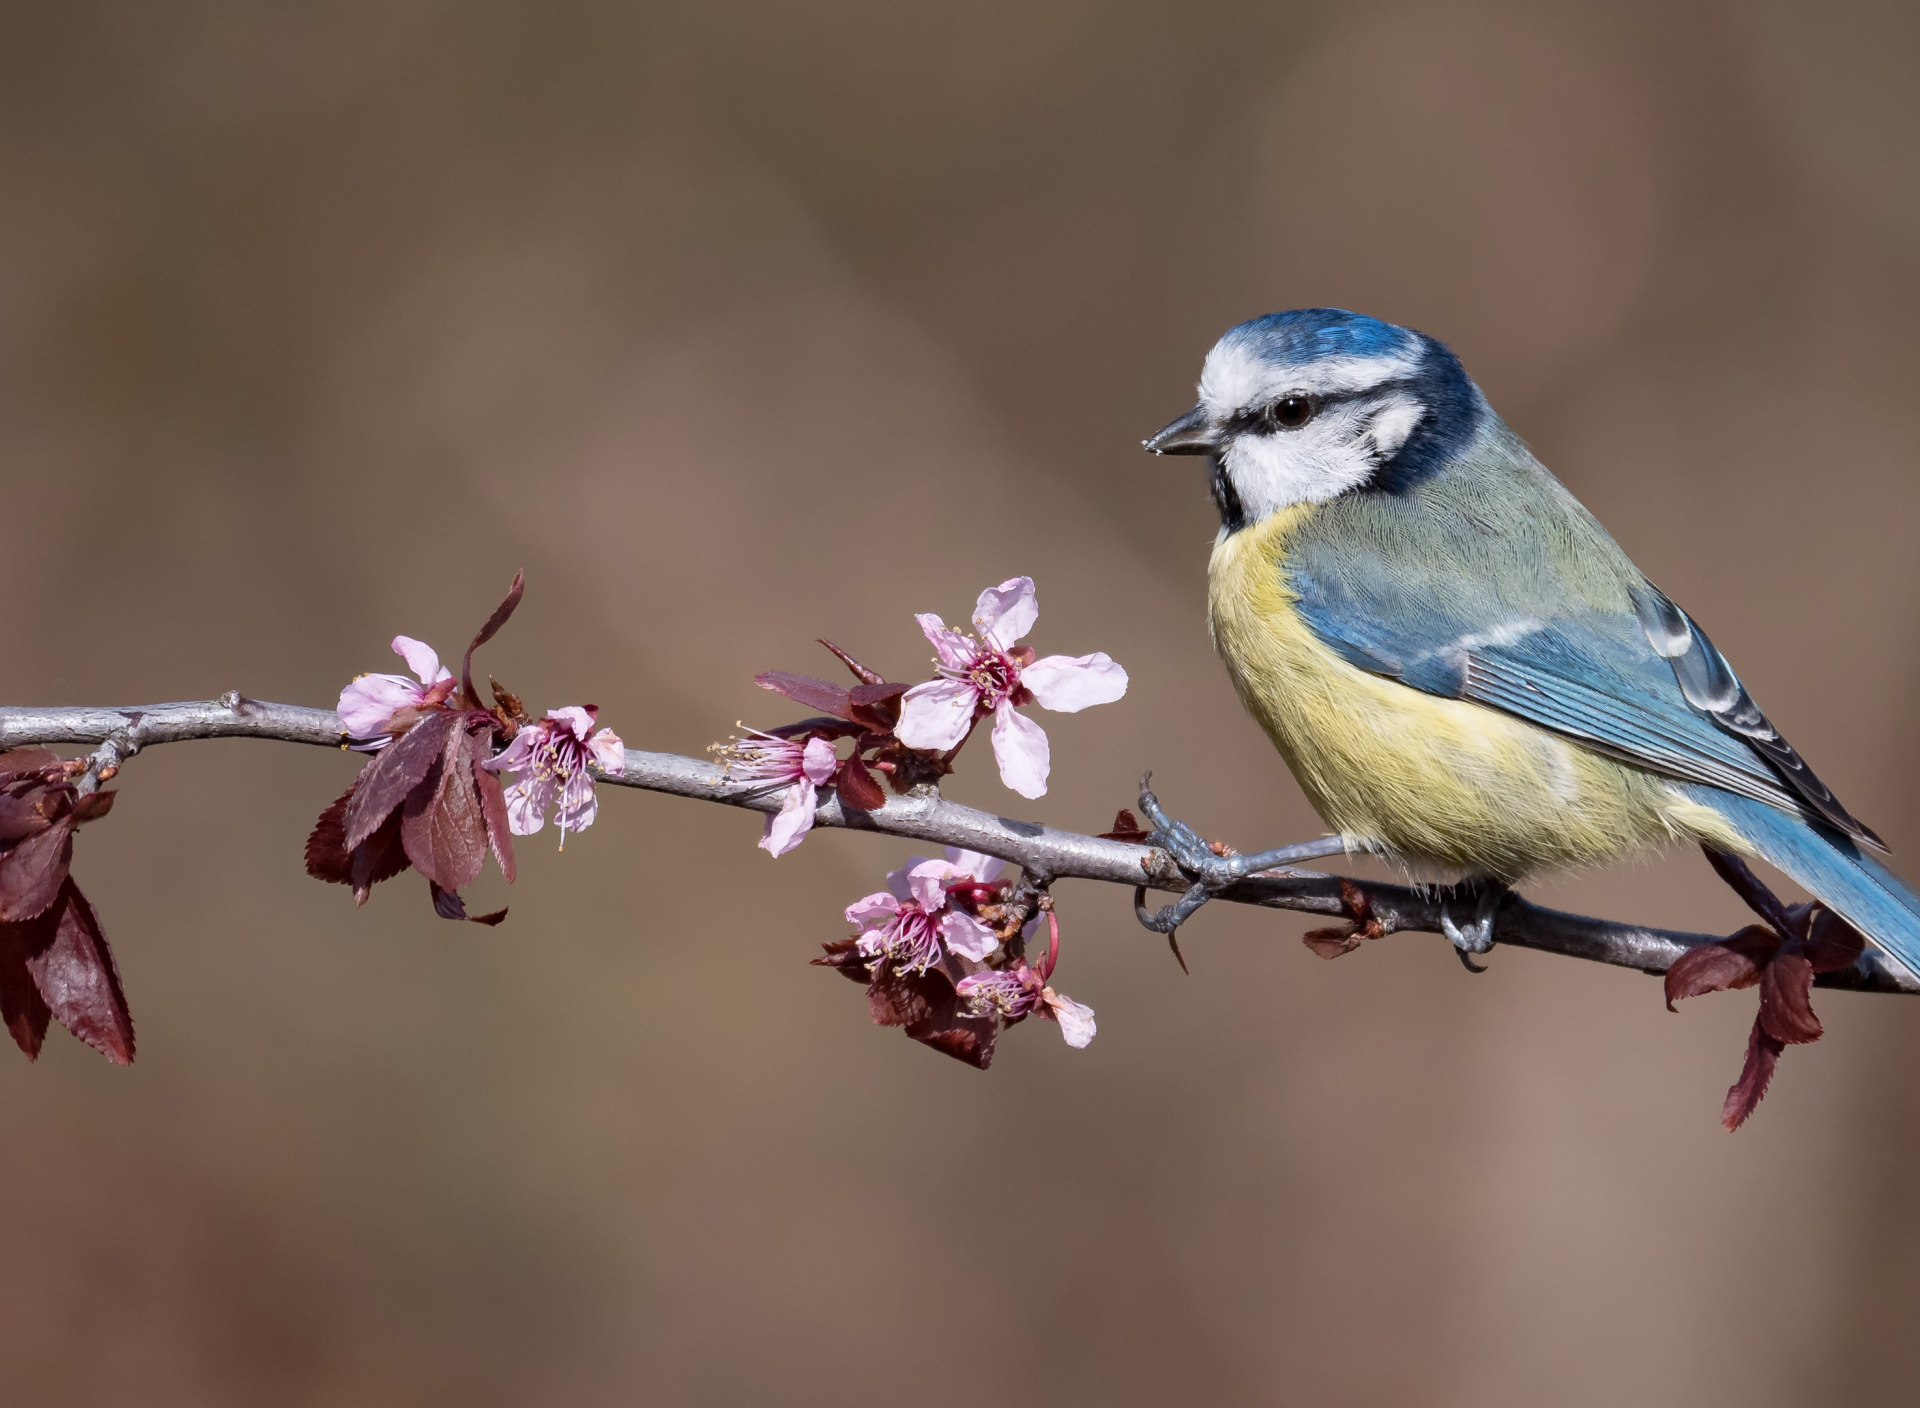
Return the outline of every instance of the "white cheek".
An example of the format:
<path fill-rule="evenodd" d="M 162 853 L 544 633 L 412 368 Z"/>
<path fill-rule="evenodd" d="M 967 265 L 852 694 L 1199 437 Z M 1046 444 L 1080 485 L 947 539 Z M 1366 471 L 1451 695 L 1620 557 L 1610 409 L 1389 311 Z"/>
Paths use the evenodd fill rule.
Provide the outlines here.
<path fill-rule="evenodd" d="M 1384 403 L 1375 411 L 1368 425 L 1367 436 L 1373 445 L 1375 457 L 1381 460 L 1389 459 L 1401 449 L 1418 424 L 1423 414 L 1423 408 L 1420 403 L 1407 396 L 1398 396 Z"/>
<path fill-rule="evenodd" d="M 1324 503 L 1367 481 L 1375 467 L 1369 439 L 1352 435 L 1348 417 L 1326 417 L 1299 431 L 1243 435 L 1235 439 L 1223 455 L 1224 468 L 1250 519 L 1256 522 L 1298 503 Z"/>

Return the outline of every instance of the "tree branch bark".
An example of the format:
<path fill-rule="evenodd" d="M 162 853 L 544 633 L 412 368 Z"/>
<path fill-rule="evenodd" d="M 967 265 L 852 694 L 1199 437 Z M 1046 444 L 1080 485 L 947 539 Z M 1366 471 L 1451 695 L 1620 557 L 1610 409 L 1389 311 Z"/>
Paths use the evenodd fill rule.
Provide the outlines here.
<path fill-rule="evenodd" d="M 1163 850 L 1069 832 L 966 807 L 923 787 L 869 812 L 845 809 L 832 793 L 822 794 L 814 825 L 867 831 L 985 853 L 1021 867 L 1038 885 L 1078 878 L 1179 892 L 1189 885 Z M 208 738 L 248 737 L 344 749 L 348 739 L 332 710 L 250 700 L 231 690 L 217 699 L 130 707 L 0 708 L 0 749 L 52 744 L 94 745 L 88 778 L 115 769 L 146 746 Z M 1660 974 L 1687 949 L 1718 937 L 1644 927 L 1550 910 L 1512 894 L 1497 914 L 1495 942 Z M 778 791 L 728 778 L 719 764 L 678 755 L 629 750 L 623 776 L 599 776 L 602 782 L 771 813 L 781 804 Z M 1338 918 L 1348 917 L 1338 876 L 1291 869 L 1252 877 L 1221 893 L 1222 900 Z M 1416 888 L 1349 879 L 1364 895 L 1384 931 L 1442 932 L 1438 902 Z M 1818 976 L 1817 985 L 1875 992 L 1918 993 L 1920 981 L 1870 948 L 1852 969 Z"/>

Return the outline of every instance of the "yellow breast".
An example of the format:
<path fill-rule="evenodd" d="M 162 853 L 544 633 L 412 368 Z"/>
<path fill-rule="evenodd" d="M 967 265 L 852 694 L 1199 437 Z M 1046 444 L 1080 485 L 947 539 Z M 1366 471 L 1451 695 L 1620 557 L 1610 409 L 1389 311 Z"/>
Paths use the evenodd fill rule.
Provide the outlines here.
<path fill-rule="evenodd" d="M 1209 564 L 1212 637 L 1245 706 L 1270 736 L 1319 815 L 1355 849 L 1373 849 L 1419 869 L 1488 875 L 1511 881 L 1538 869 L 1604 862 L 1641 847 L 1689 838 L 1727 844 L 1732 835 L 1716 813 L 1679 795 L 1665 781 L 1507 715 L 1470 702 L 1439 698 L 1354 667 L 1321 642 L 1303 620 L 1281 574 L 1289 536 L 1314 508 L 1302 504 L 1219 541 Z"/>

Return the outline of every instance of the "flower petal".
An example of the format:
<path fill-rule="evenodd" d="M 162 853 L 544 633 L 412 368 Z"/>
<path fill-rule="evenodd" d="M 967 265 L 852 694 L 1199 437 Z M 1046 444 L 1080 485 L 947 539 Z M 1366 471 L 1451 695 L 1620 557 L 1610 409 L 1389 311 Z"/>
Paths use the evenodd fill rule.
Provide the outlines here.
<path fill-rule="evenodd" d="M 561 792 L 559 809 L 556 818 L 564 832 L 578 832 L 590 828 L 597 816 L 597 798 L 591 778 L 583 773 L 571 780 Z"/>
<path fill-rule="evenodd" d="M 989 928 L 973 917 L 957 911 L 950 911 L 940 920 L 940 931 L 944 942 L 951 952 L 977 962 L 986 960 L 999 945 L 998 936 Z"/>
<path fill-rule="evenodd" d="M 1035 799 L 1045 794 L 1050 766 L 1050 753 L 1047 737 L 1040 726 L 1014 710 L 1010 703 L 1003 700 L 996 709 L 992 741 L 1003 783 L 1024 797 Z"/>
<path fill-rule="evenodd" d="M 996 650 L 1005 651 L 1032 629 L 1037 619 L 1037 603 L 1034 584 L 1031 578 L 1023 576 L 1010 579 L 981 593 L 973 617 L 973 623 L 983 639 Z"/>
<path fill-rule="evenodd" d="M 957 745 L 966 737 L 973 720 L 979 696 L 977 690 L 965 681 L 940 679 L 915 686 L 904 695 L 901 715 L 895 730 L 896 737 L 909 748 L 943 751 Z"/>
<path fill-rule="evenodd" d="M 386 674 L 365 674 L 352 681 L 341 692 L 337 707 L 343 727 L 351 737 L 366 738 L 379 734 L 399 709 L 418 703 L 424 694 L 418 685 L 402 676 Z"/>
<path fill-rule="evenodd" d="M 818 792 L 815 784 L 803 778 L 788 788 L 780 812 L 767 817 L 760 846 L 776 858 L 796 848 L 814 823 Z"/>
<path fill-rule="evenodd" d="M 928 915 L 937 914 L 947 906 L 946 884 L 950 879 L 958 878 L 955 869 L 944 860 L 927 860 L 913 866 L 907 873 L 907 881 L 912 897 Z"/>
<path fill-rule="evenodd" d="M 976 644 L 961 631 L 946 626 L 941 617 L 932 613 L 919 613 L 915 619 L 934 648 L 940 663 L 945 668 L 964 671 L 972 666 L 979 654 Z"/>
<path fill-rule="evenodd" d="M 814 785 L 823 785 L 831 779 L 838 764 L 838 758 L 833 745 L 817 736 L 808 741 L 802 754 L 801 767 L 803 775 Z"/>
<path fill-rule="evenodd" d="M 1003 871 L 1005 863 L 997 858 L 950 846 L 944 849 L 948 863 L 954 867 L 958 875 L 985 883 L 993 882 Z"/>
<path fill-rule="evenodd" d="M 1129 683 L 1126 671 L 1102 651 L 1080 657 L 1050 656 L 1036 661 L 1021 672 L 1021 681 L 1043 707 L 1059 712 L 1076 712 L 1090 706 L 1118 701 L 1124 695 Z"/>
<path fill-rule="evenodd" d="M 588 746 L 588 751 L 596 763 L 610 776 L 620 776 L 624 774 L 625 752 L 623 740 L 610 728 L 602 728 L 593 737 Z"/>
<path fill-rule="evenodd" d="M 508 813 L 511 834 L 522 836 L 535 834 L 542 829 L 555 787 L 552 777 L 530 777 L 516 782 L 505 789 L 504 797 Z"/>
<path fill-rule="evenodd" d="M 555 721 L 572 734 L 576 740 L 585 743 L 592 732 L 598 710 L 591 706 L 566 706 L 547 711 L 546 718 Z"/>
<path fill-rule="evenodd" d="M 1094 1011 L 1090 1007 L 1049 991 L 1043 995 L 1043 1010 L 1059 1024 L 1065 1041 L 1071 1047 L 1078 1049 L 1085 1048 L 1096 1035 L 1097 1029 Z"/>
<path fill-rule="evenodd" d="M 395 636 L 390 643 L 392 650 L 401 656 L 423 685 L 430 686 L 443 680 L 452 678 L 451 672 L 442 667 L 436 652 L 423 642 L 404 636 Z"/>
<path fill-rule="evenodd" d="M 899 911 L 900 901 L 890 893 L 883 891 L 867 895 L 846 908 L 844 915 L 847 922 L 863 926 L 884 925 Z"/>
<path fill-rule="evenodd" d="M 889 872 L 886 881 L 887 891 L 903 903 L 915 899 L 909 881 L 910 870 L 925 862 L 925 857 L 913 856 L 899 869 Z"/>
<path fill-rule="evenodd" d="M 520 729 L 508 746 L 497 755 L 482 762 L 481 767 L 494 772 L 508 771 L 515 772 L 525 769 L 531 756 L 539 741 L 540 731 L 537 727 L 525 726 Z"/>

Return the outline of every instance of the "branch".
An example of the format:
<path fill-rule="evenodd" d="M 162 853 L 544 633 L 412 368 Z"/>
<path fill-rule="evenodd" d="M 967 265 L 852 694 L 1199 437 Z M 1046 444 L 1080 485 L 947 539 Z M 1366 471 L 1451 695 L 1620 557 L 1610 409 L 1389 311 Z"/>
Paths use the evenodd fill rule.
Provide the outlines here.
<path fill-rule="evenodd" d="M 1018 865 L 1038 886 L 1075 878 L 1182 892 L 1189 884 L 1164 851 L 999 816 L 944 799 L 924 786 L 870 811 L 848 810 L 829 792 L 822 795 L 814 823 L 966 848 Z M 231 691 L 215 699 L 134 707 L 0 708 L 0 749 L 59 743 L 95 745 L 87 773 L 92 786 L 146 746 L 205 738 L 250 737 L 344 749 L 347 738 L 334 711 L 251 700 Z M 1718 937 L 1643 927 L 1547 909 L 1512 894 L 1497 914 L 1496 942 L 1659 974 L 1689 949 Z M 1252 877 L 1222 892 L 1220 900 L 1351 919 L 1343 885 L 1363 895 L 1380 932 L 1442 932 L 1439 902 L 1418 889 L 1292 869 Z M 778 792 L 731 779 L 714 763 L 678 755 L 627 750 L 623 776 L 599 776 L 600 782 L 766 812 L 779 809 Z M 1853 968 L 1818 976 L 1819 986 L 1878 992 L 1920 993 L 1920 982 L 1870 948 Z"/>

